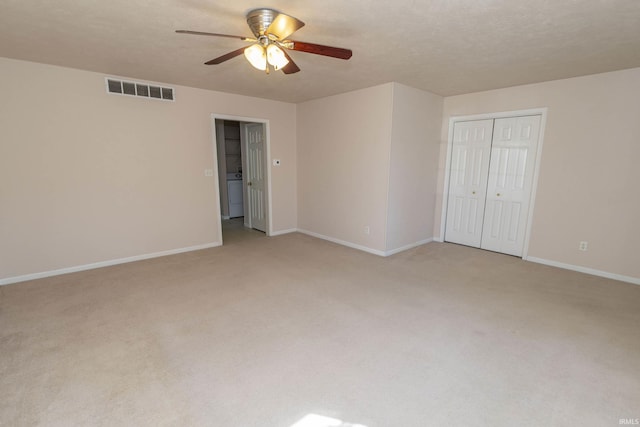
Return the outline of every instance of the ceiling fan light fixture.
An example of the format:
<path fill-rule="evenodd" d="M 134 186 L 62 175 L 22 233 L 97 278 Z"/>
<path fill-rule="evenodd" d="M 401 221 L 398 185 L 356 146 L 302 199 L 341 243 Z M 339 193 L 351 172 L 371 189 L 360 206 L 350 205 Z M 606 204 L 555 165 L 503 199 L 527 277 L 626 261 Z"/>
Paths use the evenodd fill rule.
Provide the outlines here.
<path fill-rule="evenodd" d="M 265 71 L 267 64 L 267 57 L 264 49 L 261 45 L 256 43 L 248 47 L 244 50 L 244 54 L 246 58 L 251 64 L 251 65 L 260 70 Z"/>
<path fill-rule="evenodd" d="M 304 22 L 296 18 L 277 11 L 273 9 L 264 8 L 249 11 L 246 15 L 247 22 L 255 38 L 225 34 L 186 30 L 176 30 L 177 33 L 230 38 L 252 43 L 249 47 L 241 47 L 204 63 L 206 65 L 218 65 L 243 54 L 253 67 L 269 74 L 272 67 L 276 70 L 280 70 L 286 75 L 297 73 L 300 69 L 289 55 L 286 50 L 296 51 L 325 56 L 346 60 L 352 57 L 352 51 L 348 49 L 290 40 L 289 36 L 304 26 Z"/>
<path fill-rule="evenodd" d="M 283 51 L 277 45 L 273 44 L 269 44 L 267 47 L 267 62 L 271 65 L 277 70 L 281 69 L 289 63 L 289 61 Z"/>

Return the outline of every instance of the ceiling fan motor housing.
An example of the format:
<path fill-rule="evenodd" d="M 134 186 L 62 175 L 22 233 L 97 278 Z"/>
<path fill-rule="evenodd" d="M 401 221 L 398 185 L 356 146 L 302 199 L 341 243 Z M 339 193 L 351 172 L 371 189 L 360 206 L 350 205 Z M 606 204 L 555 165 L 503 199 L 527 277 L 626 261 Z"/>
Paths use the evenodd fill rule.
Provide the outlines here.
<path fill-rule="evenodd" d="M 247 13 L 247 23 L 255 37 L 259 39 L 263 36 L 268 28 L 275 18 L 279 13 L 278 11 L 272 9 L 268 9 L 256 9 L 252 10 Z"/>

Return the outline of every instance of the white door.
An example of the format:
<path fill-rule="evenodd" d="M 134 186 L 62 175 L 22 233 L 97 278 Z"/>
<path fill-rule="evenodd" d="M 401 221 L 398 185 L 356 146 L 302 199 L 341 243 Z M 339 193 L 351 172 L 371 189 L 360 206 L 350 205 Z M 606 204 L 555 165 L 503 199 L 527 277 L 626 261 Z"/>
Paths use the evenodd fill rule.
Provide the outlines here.
<path fill-rule="evenodd" d="M 247 193 L 249 216 L 249 226 L 260 231 L 266 232 L 266 194 L 265 190 L 266 186 L 264 129 L 264 125 L 252 123 L 246 125 L 247 157 L 247 169 L 246 173 Z"/>
<path fill-rule="evenodd" d="M 450 242 L 479 247 L 481 242 L 483 221 L 491 147 L 493 124 L 493 120 L 484 120 L 455 123 L 453 139 L 445 235 L 445 240 Z"/>
<path fill-rule="evenodd" d="M 540 115 L 499 119 L 495 120 L 487 189 L 481 248 L 522 257 L 524 246 L 524 238 L 529 209 L 540 124 Z"/>

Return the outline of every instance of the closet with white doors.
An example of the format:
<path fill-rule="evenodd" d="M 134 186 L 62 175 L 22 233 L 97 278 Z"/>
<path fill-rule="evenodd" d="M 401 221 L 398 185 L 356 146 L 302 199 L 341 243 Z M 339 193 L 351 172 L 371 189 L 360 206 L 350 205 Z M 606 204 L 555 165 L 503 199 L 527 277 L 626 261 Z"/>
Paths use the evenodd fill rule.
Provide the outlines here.
<path fill-rule="evenodd" d="M 445 241 L 471 246 L 516 256 L 522 256 L 529 211 L 540 128 L 541 115 L 526 116 L 455 122 L 453 132 L 445 233 Z"/>

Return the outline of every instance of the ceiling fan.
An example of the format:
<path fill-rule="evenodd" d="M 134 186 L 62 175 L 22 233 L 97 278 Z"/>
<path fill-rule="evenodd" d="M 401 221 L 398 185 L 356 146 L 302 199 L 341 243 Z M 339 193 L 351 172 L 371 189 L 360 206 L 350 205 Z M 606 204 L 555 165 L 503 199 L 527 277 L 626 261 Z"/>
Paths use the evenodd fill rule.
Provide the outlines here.
<path fill-rule="evenodd" d="M 243 47 L 206 62 L 206 65 L 220 64 L 244 53 L 247 60 L 256 68 L 264 71 L 268 74 L 271 66 L 276 70 L 282 70 L 284 74 L 291 74 L 301 71 L 286 51 L 287 49 L 347 60 L 352 57 L 352 51 L 348 49 L 290 40 L 287 38 L 305 25 L 301 20 L 272 9 L 263 8 L 249 11 L 246 16 L 247 22 L 255 37 L 247 37 L 187 30 L 176 30 L 177 33 L 232 38 L 252 43 L 250 47 Z"/>

